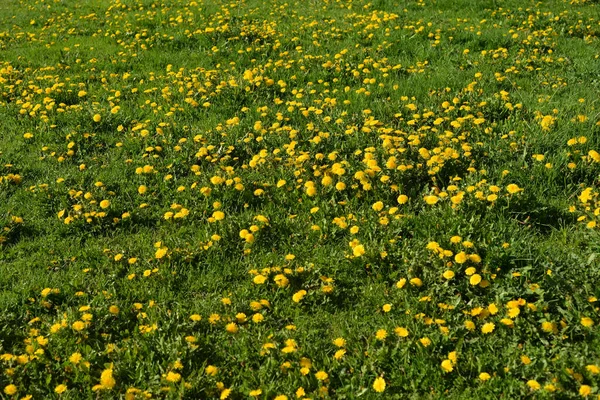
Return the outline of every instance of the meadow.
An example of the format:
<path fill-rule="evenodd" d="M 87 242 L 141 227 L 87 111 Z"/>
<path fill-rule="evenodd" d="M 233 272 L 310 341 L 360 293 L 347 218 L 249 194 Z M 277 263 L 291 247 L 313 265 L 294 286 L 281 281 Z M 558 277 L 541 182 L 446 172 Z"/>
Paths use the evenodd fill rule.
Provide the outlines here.
<path fill-rule="evenodd" d="M 600 398 L 600 51 L 600 4 L 590 0 L 84 0 L 3 0 L 0 4 L 0 399 L 433 399 Z"/>

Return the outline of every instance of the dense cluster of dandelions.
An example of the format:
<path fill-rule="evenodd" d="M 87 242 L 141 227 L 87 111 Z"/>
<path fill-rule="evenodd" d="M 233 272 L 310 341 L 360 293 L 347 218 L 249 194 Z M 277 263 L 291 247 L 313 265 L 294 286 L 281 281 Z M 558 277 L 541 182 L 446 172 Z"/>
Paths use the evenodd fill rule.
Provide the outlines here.
<path fill-rule="evenodd" d="M 128 303 L 116 291 L 88 286 L 97 266 L 83 267 L 84 280 L 32 292 L 17 340 L 0 341 L 0 389 L 7 398 L 29 399 L 47 396 L 120 396 L 130 399 L 188 395 L 192 398 L 231 398 L 308 399 L 365 394 L 385 396 L 409 391 L 399 372 L 418 368 L 444 382 L 491 388 L 506 378 L 524 394 L 541 391 L 586 397 L 599 394 L 600 359 L 571 358 L 573 365 L 559 370 L 547 365 L 565 357 L 571 342 L 579 342 L 592 335 L 599 320 L 596 291 L 555 306 L 543 298 L 552 288 L 552 261 L 532 280 L 508 261 L 528 255 L 514 253 L 508 238 L 473 236 L 444 222 L 425 241 L 410 240 L 420 214 L 446 221 L 494 213 L 511 218 L 531 201 L 532 186 L 511 160 L 527 153 L 535 135 L 556 135 L 562 140 L 554 157 L 535 152 L 523 160 L 530 170 L 586 182 L 573 186 L 568 210 L 581 230 L 600 230 L 600 183 L 584 178 L 600 171 L 599 143 L 583 132 L 564 140 L 556 132 L 566 126 L 575 132 L 597 130 L 598 118 L 581 98 L 582 111 L 565 111 L 547 106 L 551 99 L 539 92 L 539 110 L 531 110 L 511 82 L 521 74 L 537 74 L 544 86 L 556 91 L 568 85 L 552 68 L 568 68 L 570 60 L 555 54 L 557 30 L 574 32 L 584 43 L 597 43 L 597 21 L 590 17 L 566 28 L 567 10 L 560 17 L 536 8 L 487 10 L 488 19 L 516 19 L 512 26 L 449 18 L 442 25 L 411 14 L 432 6 L 421 0 L 398 12 L 379 11 L 367 1 L 324 1 L 322 9 L 306 10 L 301 5 L 266 1 L 261 13 L 243 1 L 215 5 L 203 0 L 162 2 L 106 0 L 94 13 L 54 12 L 40 14 L 42 2 L 27 1 L 31 23 L 0 35 L 2 43 L 34 42 L 61 47 L 62 64 L 35 68 L 6 58 L 0 68 L 2 110 L 30 127 L 18 135 L 22 152 L 31 152 L 60 172 L 38 183 L 17 160 L 0 168 L 0 189 L 34 196 L 65 235 L 86 231 L 103 232 L 159 226 L 161 236 L 139 248 L 104 248 L 102 262 L 117 271 L 110 277 L 147 290 L 177 276 L 176 267 L 215 253 L 248 269 L 238 292 L 207 295 L 203 308 L 144 299 Z M 393 48 L 417 36 L 432 50 L 450 43 L 460 30 L 504 35 L 506 47 L 461 50 L 461 69 L 474 70 L 465 87 L 429 87 L 426 99 L 416 97 L 402 80 L 430 73 L 432 60 L 416 60 L 409 66 L 395 61 Z M 193 67 L 170 64 L 147 73 L 135 73 L 133 66 L 157 48 L 198 43 L 209 62 Z M 77 37 L 63 44 L 57 36 L 76 34 L 62 27 L 68 17 L 102 26 L 92 36 L 116 48 L 107 52 L 108 66 L 100 67 L 97 58 L 79 59 Z M 352 295 L 360 291 L 338 267 L 365 271 L 365 279 L 378 279 L 376 302 L 353 314 Z M 312 337 L 299 328 L 314 314 L 335 312 L 337 306 L 348 324 L 324 338 Z M 30 222 L 25 215 L 8 214 L 1 219 L 0 246 L 18 242 Z M 474 365 L 474 347 L 482 351 L 512 345 L 508 356 Z M 157 346 L 171 346 L 153 365 L 134 371 Z M 202 238 L 191 244 L 176 237 L 191 226 L 202 226 Z M 118 163 L 124 185 L 102 172 L 106 163 Z M 320 47 L 350 35 L 357 42 L 332 51 Z M 286 248 L 272 235 L 284 233 L 302 240 Z M 332 259 L 311 259 L 312 250 L 333 248 Z M 507 168 L 498 173 L 488 171 L 495 157 L 506 161 Z M 278 243 L 269 263 L 257 263 L 252 256 L 271 253 Z M 280 27 L 293 20 L 298 33 Z M 439 389 L 412 389 L 440 396 Z M 585 0 L 573 0 L 568 7 L 584 6 Z M 549 343 L 562 351 L 540 351 Z M 524 341 L 535 335 L 539 348 Z"/>

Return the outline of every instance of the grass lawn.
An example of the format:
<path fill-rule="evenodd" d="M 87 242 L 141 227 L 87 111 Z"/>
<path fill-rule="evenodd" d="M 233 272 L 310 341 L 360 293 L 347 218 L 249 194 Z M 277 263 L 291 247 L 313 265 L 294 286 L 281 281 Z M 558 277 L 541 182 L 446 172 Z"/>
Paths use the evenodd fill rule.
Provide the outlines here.
<path fill-rule="evenodd" d="M 600 398 L 600 34 L 600 3 L 590 0 L 227 0 L 4 0 L 0 2 L 0 399 L 386 399 Z"/>

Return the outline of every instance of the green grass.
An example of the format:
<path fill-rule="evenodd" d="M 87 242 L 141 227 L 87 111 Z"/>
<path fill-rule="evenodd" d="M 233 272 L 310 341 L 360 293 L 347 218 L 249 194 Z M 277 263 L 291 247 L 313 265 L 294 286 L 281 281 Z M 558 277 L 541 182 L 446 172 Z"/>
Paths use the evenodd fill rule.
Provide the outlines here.
<path fill-rule="evenodd" d="M 600 66 L 598 5 L 593 1 L 338 0 L 320 1 L 99 0 L 78 2 L 6 0 L 0 8 L 0 398 L 247 398 L 282 399 L 289 398 L 574 398 L 600 395 L 599 269 L 600 161 Z"/>

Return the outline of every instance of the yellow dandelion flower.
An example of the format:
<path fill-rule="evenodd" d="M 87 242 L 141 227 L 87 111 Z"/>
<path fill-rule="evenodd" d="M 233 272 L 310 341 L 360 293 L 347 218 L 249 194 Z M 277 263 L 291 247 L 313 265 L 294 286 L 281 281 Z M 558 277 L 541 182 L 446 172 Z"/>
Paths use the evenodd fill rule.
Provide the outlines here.
<path fill-rule="evenodd" d="M 543 389 L 549 392 L 555 392 L 557 389 L 555 385 L 551 384 L 546 384 Z"/>
<path fill-rule="evenodd" d="M 465 263 L 468 259 L 468 257 L 465 252 L 461 251 L 462 252 L 457 253 L 454 258 L 456 263 L 461 264 Z"/>
<path fill-rule="evenodd" d="M 413 278 L 409 281 L 412 286 L 421 287 L 423 283 L 421 279 L 417 277 Z"/>
<path fill-rule="evenodd" d="M 444 372 L 448 373 L 453 371 L 453 367 L 452 362 L 448 359 L 446 359 L 442 361 L 441 366 L 444 371 Z"/>
<path fill-rule="evenodd" d="M 105 389 L 111 389 L 115 386 L 116 382 L 113 376 L 113 370 L 111 369 L 105 369 L 102 373 L 100 379 L 100 385 Z"/>
<path fill-rule="evenodd" d="M 587 317 L 582 317 L 580 323 L 585 327 L 590 327 L 594 325 L 594 321 L 591 318 Z"/>
<path fill-rule="evenodd" d="M 489 323 L 485 323 L 481 328 L 482 333 L 487 334 L 493 332 L 493 331 L 495 328 L 495 324 L 491 322 L 487 322 Z"/>
<path fill-rule="evenodd" d="M 4 387 L 4 393 L 10 396 L 11 396 L 17 393 L 18 389 L 14 384 L 10 384 Z"/>
<path fill-rule="evenodd" d="M 160 248 L 156 250 L 155 257 L 155 258 L 160 259 L 164 257 L 167 253 L 168 252 L 168 248 L 166 247 L 160 247 Z"/>
<path fill-rule="evenodd" d="M 376 333 L 375 337 L 379 340 L 385 340 L 385 339 L 387 336 L 387 331 L 384 329 L 379 329 Z"/>
<path fill-rule="evenodd" d="M 377 377 L 374 381 L 372 387 L 373 385 L 373 388 L 376 392 L 381 393 L 385 390 L 386 386 L 386 383 L 383 377 Z"/>
<path fill-rule="evenodd" d="M 61 394 L 65 392 L 68 389 L 66 385 L 65 384 L 61 384 L 57 386 L 56 386 L 54 390 L 57 394 Z"/>
<path fill-rule="evenodd" d="M 231 389 L 230 389 L 227 388 L 222 391 L 220 396 L 220 400 L 224 400 L 228 398 L 229 397 L 231 393 Z"/>
<path fill-rule="evenodd" d="M 342 349 L 335 351 L 334 357 L 336 360 L 340 360 L 346 354 L 346 350 Z"/>
<path fill-rule="evenodd" d="M 433 195 L 429 195 L 424 197 L 425 202 L 429 205 L 435 205 L 439 200 L 439 198 L 437 196 Z"/>
<path fill-rule="evenodd" d="M 482 278 L 479 274 L 475 274 L 470 277 L 469 282 L 471 285 L 475 285 L 479 284 L 482 280 Z"/>
<path fill-rule="evenodd" d="M 586 366 L 586 370 L 592 374 L 597 375 L 595 374 L 600 374 L 600 368 L 599 366 L 590 364 Z"/>
<path fill-rule="evenodd" d="M 305 297 L 307 293 L 306 290 L 301 290 L 297 292 L 292 296 L 292 300 L 297 303 L 298 303 Z"/>
<path fill-rule="evenodd" d="M 396 327 L 394 330 L 395 334 L 400 337 L 406 337 L 409 335 L 409 331 L 406 328 L 402 327 Z"/>
<path fill-rule="evenodd" d="M 443 277 L 448 280 L 452 279 L 455 275 L 455 273 L 454 272 L 450 270 L 446 270 L 443 274 Z"/>
<path fill-rule="evenodd" d="M 72 328 L 76 331 L 80 331 L 84 329 L 85 327 L 85 323 L 82 321 L 76 321 L 72 324 Z"/>
<path fill-rule="evenodd" d="M 324 371 L 321 370 L 315 373 L 315 378 L 316 376 L 317 380 L 322 381 L 326 380 L 328 378 L 328 374 Z"/>
<path fill-rule="evenodd" d="M 82 355 L 80 353 L 76 352 L 69 357 L 69 361 L 74 364 L 78 364 L 82 359 Z"/>
<path fill-rule="evenodd" d="M 549 333 L 553 332 L 556 328 L 554 323 L 548 321 L 544 321 L 541 326 L 543 331 Z"/>
<path fill-rule="evenodd" d="M 181 375 L 178 373 L 171 371 L 167 373 L 165 377 L 165 380 L 172 383 L 176 383 L 180 381 L 181 379 Z"/>
<path fill-rule="evenodd" d="M 355 257 L 359 257 L 365 254 L 365 249 L 363 245 L 361 244 L 354 246 L 352 250 L 353 250 L 353 254 Z"/>
<path fill-rule="evenodd" d="M 524 189 L 519 188 L 519 186 L 515 184 L 508 184 L 506 188 L 507 192 L 511 194 L 515 194 L 523 190 Z"/>
<path fill-rule="evenodd" d="M 579 394 L 584 397 L 585 397 L 589 396 L 592 392 L 592 388 L 588 385 L 581 385 L 579 389 Z"/>

